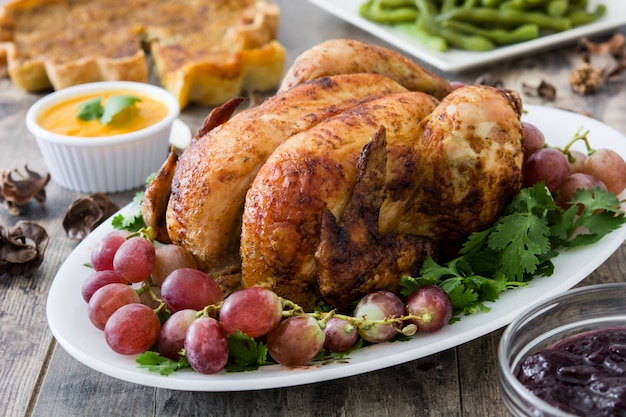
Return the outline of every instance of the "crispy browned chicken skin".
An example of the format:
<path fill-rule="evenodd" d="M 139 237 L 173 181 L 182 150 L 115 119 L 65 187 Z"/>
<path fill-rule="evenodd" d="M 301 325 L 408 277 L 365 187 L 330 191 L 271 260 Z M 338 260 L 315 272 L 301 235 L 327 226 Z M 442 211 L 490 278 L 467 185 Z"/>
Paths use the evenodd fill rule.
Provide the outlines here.
<path fill-rule="evenodd" d="M 256 174 L 278 145 L 299 132 L 307 130 L 327 118 L 376 97 L 407 90 L 390 79 L 376 74 L 356 74 L 323 78 L 273 96 L 258 106 L 238 113 L 226 122 L 207 131 L 204 135 L 193 142 L 180 158 L 173 176 L 172 189 L 166 216 L 167 228 L 171 241 L 190 250 L 203 270 L 216 271 L 239 263 L 239 245 L 241 221 L 245 195 Z"/>
<path fill-rule="evenodd" d="M 413 273 L 427 254 L 443 258 L 454 255 L 470 233 L 490 226 L 521 186 L 522 143 L 521 102 L 515 93 L 484 86 L 471 86 L 452 91 L 449 83 L 384 49 L 346 40 L 326 43 L 297 59 L 288 73 L 281 91 L 260 105 L 231 116 L 239 102 L 233 101 L 214 110 L 178 162 L 172 156 L 146 194 L 144 216 L 165 230 L 172 242 L 192 251 L 201 269 L 211 273 L 227 292 L 241 284 L 266 286 L 308 309 L 321 299 L 345 309 L 354 299 L 373 289 L 396 289 L 401 273 Z M 315 70 L 316 59 L 340 56 L 341 51 L 355 59 L 340 66 L 317 63 L 323 68 Z M 314 79 L 319 76 L 338 72 L 353 73 Z M 367 73 L 369 59 L 376 74 Z M 429 93 L 407 91 L 416 88 Z"/>
<path fill-rule="evenodd" d="M 383 201 L 378 214 L 378 226 L 381 233 L 397 233 L 426 236 L 436 240 L 442 253 L 453 254 L 469 234 L 492 224 L 521 185 L 522 135 L 519 98 L 513 94 L 489 87 L 481 86 L 455 90 L 440 103 L 428 94 L 411 92 L 384 96 L 339 114 L 291 138 L 276 149 L 260 170 L 248 192 L 243 217 L 241 248 L 242 262 L 242 281 L 245 286 L 257 285 L 272 288 L 280 294 L 308 308 L 315 304 L 320 295 L 318 283 L 318 260 L 314 257 L 320 241 L 321 214 L 328 209 L 338 220 L 342 216 L 356 182 L 357 162 L 361 151 L 380 126 L 386 127 L 387 159 Z"/>
<path fill-rule="evenodd" d="M 322 212 L 327 209 L 338 219 L 344 212 L 357 178 L 357 162 L 362 150 L 380 126 L 386 127 L 387 152 L 394 155 L 395 160 L 408 158 L 416 149 L 406 145 L 406 141 L 416 140 L 420 135 L 420 121 L 430 114 L 438 104 L 438 100 L 424 93 L 407 92 L 387 95 L 360 105 L 327 119 L 315 126 L 294 136 L 277 148 L 259 171 L 246 196 L 241 235 L 242 281 L 245 286 L 265 286 L 306 308 L 311 308 L 319 298 L 315 253 L 320 241 L 320 223 Z M 403 170 L 388 165 L 391 176 L 383 181 L 402 182 L 407 173 Z"/>
<path fill-rule="evenodd" d="M 347 206 L 339 222 L 329 210 L 323 210 L 320 227 L 320 241 L 315 256 L 317 263 L 317 282 L 321 297 L 328 303 L 341 311 L 349 312 L 353 302 L 368 294 L 378 290 L 386 290 L 395 292 L 399 289 L 401 277 L 405 275 L 416 276 L 426 257 L 431 256 L 436 257 L 436 242 L 432 239 L 421 236 L 391 232 L 381 233 L 378 226 L 379 212 L 384 196 L 387 156 L 385 127 L 380 127 L 370 142 L 364 146 L 359 159 L 357 178 Z"/>

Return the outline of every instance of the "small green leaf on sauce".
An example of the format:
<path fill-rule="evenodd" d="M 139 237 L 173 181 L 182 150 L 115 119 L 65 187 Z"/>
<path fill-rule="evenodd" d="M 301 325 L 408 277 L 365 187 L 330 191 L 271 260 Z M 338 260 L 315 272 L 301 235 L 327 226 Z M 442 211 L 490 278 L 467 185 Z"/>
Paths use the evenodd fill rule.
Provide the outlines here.
<path fill-rule="evenodd" d="M 78 105 L 78 112 L 77 117 L 84 121 L 88 121 L 97 119 L 101 117 L 103 113 L 103 108 L 101 104 L 102 97 L 97 97 L 83 102 Z"/>
<path fill-rule="evenodd" d="M 115 116 L 136 103 L 142 101 L 139 98 L 128 95 L 115 95 L 111 97 L 110 96 L 103 107 L 101 103 L 103 98 L 99 97 L 91 99 L 79 104 L 77 117 L 82 120 L 87 121 L 99 119 L 100 123 L 105 125 L 111 122 Z"/>
<path fill-rule="evenodd" d="M 107 101 L 104 107 L 104 111 L 100 118 L 100 122 L 105 125 L 111 122 L 114 117 L 125 109 L 132 106 L 137 102 L 142 100 L 134 96 L 126 95 L 117 95 L 115 96 L 111 96 Z"/>

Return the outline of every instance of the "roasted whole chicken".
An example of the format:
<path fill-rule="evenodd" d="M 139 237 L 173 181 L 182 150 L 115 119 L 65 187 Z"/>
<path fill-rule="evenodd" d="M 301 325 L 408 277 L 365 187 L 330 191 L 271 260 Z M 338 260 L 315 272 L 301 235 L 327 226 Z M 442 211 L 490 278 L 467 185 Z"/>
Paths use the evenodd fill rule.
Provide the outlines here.
<path fill-rule="evenodd" d="M 380 289 L 397 290 L 401 275 L 416 273 L 427 255 L 442 259 L 455 255 L 468 234 L 490 226 L 522 185 L 522 151 L 521 101 L 515 92 L 484 86 L 470 86 L 453 90 L 446 81 L 386 49 L 340 39 L 313 49 L 295 60 L 279 92 L 261 105 L 234 113 L 239 101 L 234 100 L 214 110 L 180 159 L 172 154 L 148 189 L 143 204 L 144 219 L 164 239 L 183 246 L 193 252 L 201 269 L 211 273 L 227 293 L 240 286 L 266 286 L 308 310 L 321 300 L 343 311 L 364 294 Z M 347 51 L 357 51 L 377 64 L 368 66 L 366 58 L 349 67 L 336 65 L 337 75 L 327 64 L 319 79 L 311 67 L 331 49 L 336 58 L 342 47 Z"/>

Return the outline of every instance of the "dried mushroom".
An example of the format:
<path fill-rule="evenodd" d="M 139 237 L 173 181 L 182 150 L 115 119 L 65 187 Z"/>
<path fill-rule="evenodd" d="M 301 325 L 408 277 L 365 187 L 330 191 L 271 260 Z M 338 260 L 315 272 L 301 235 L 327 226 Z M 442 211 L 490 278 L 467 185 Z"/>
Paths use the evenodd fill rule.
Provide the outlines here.
<path fill-rule="evenodd" d="M 49 240 L 49 236 L 45 229 L 36 223 L 27 221 L 20 221 L 12 228 L 8 229 L 0 225 L 0 274 L 8 274 L 12 276 L 22 275 L 28 278 L 32 277 L 37 269 L 43 261 L 45 251 Z"/>
<path fill-rule="evenodd" d="M 25 175 L 17 170 L 3 170 L 0 176 L 1 184 L 0 201 L 5 203 L 10 214 L 17 217 L 20 213 L 21 207 L 26 205 L 33 198 L 43 207 L 46 198 L 45 187 L 51 178 L 49 174 L 42 176 L 36 172 L 32 171 L 25 165 Z M 15 173 L 20 178 L 14 178 Z"/>
<path fill-rule="evenodd" d="M 63 220 L 63 226 L 68 237 L 73 240 L 81 241 L 92 231 L 106 219 L 118 211 L 120 207 L 115 203 L 106 195 L 102 193 L 95 193 L 88 196 L 80 198 L 72 202 Z"/>
<path fill-rule="evenodd" d="M 626 41 L 625 37 L 620 33 L 615 33 L 610 40 L 602 43 L 593 42 L 586 38 L 582 38 L 579 42 L 578 49 L 582 56 L 583 63 L 574 69 L 569 78 L 569 82 L 575 92 L 581 95 L 589 94 L 597 90 L 605 84 L 610 78 L 619 74 L 626 70 L 626 51 L 625 47 Z M 603 60 L 604 64 L 599 66 L 591 61 Z"/>
<path fill-rule="evenodd" d="M 494 77 L 491 73 L 484 73 L 477 77 L 474 82 L 474 85 L 485 85 L 490 86 L 496 88 L 504 88 L 504 84 L 502 80 L 502 79 Z"/>
<path fill-rule="evenodd" d="M 542 79 L 538 86 L 534 87 L 529 85 L 525 83 L 522 83 L 522 91 L 526 94 L 530 96 L 539 97 L 549 101 L 553 101 L 556 99 L 557 91 L 555 86 L 549 83 Z"/>

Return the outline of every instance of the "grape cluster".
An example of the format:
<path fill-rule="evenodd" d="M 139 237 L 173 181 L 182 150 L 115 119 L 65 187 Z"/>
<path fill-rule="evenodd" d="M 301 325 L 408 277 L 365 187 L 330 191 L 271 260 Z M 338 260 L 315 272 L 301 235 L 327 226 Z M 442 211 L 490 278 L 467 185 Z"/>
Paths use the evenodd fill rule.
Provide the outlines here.
<path fill-rule="evenodd" d="M 524 166 L 523 164 L 524 186 L 528 187 L 543 181 L 554 197 L 556 203 L 563 208 L 568 209 L 577 189 L 591 189 L 598 187 L 618 195 L 626 188 L 626 163 L 621 156 L 611 149 L 602 148 L 596 150 L 591 147 L 587 136 L 589 132 L 578 132 L 564 148 L 560 149 L 548 146 L 544 134 L 535 125 L 523 121 Z M 579 141 L 584 141 L 588 153 L 570 149 L 573 144 Z"/>
<path fill-rule="evenodd" d="M 344 352 L 354 347 L 359 339 L 369 343 L 385 342 L 401 334 L 410 336 L 417 332 L 434 332 L 446 325 L 452 316 L 452 305 L 448 294 L 438 286 L 424 286 L 417 289 L 404 301 L 391 291 L 378 291 L 365 296 L 356 305 L 351 315 L 340 314 L 334 310 L 328 311 L 305 312 L 297 305 L 280 297 L 271 290 L 259 287 L 244 288 L 225 295 L 215 280 L 197 268 L 194 258 L 184 248 L 172 244 L 155 247 L 148 234 L 131 234 L 115 230 L 105 236 L 91 253 L 91 261 L 94 271 L 83 283 L 82 296 L 88 304 L 88 316 L 94 326 L 104 331 L 105 340 L 112 350 L 123 355 L 137 355 L 154 349 L 162 356 L 178 362 L 184 355 L 191 367 L 199 373 L 210 374 L 221 371 L 229 361 L 229 336 L 237 334 L 265 344 L 272 360 L 286 366 L 303 366 L 311 362 L 322 352 Z"/>

